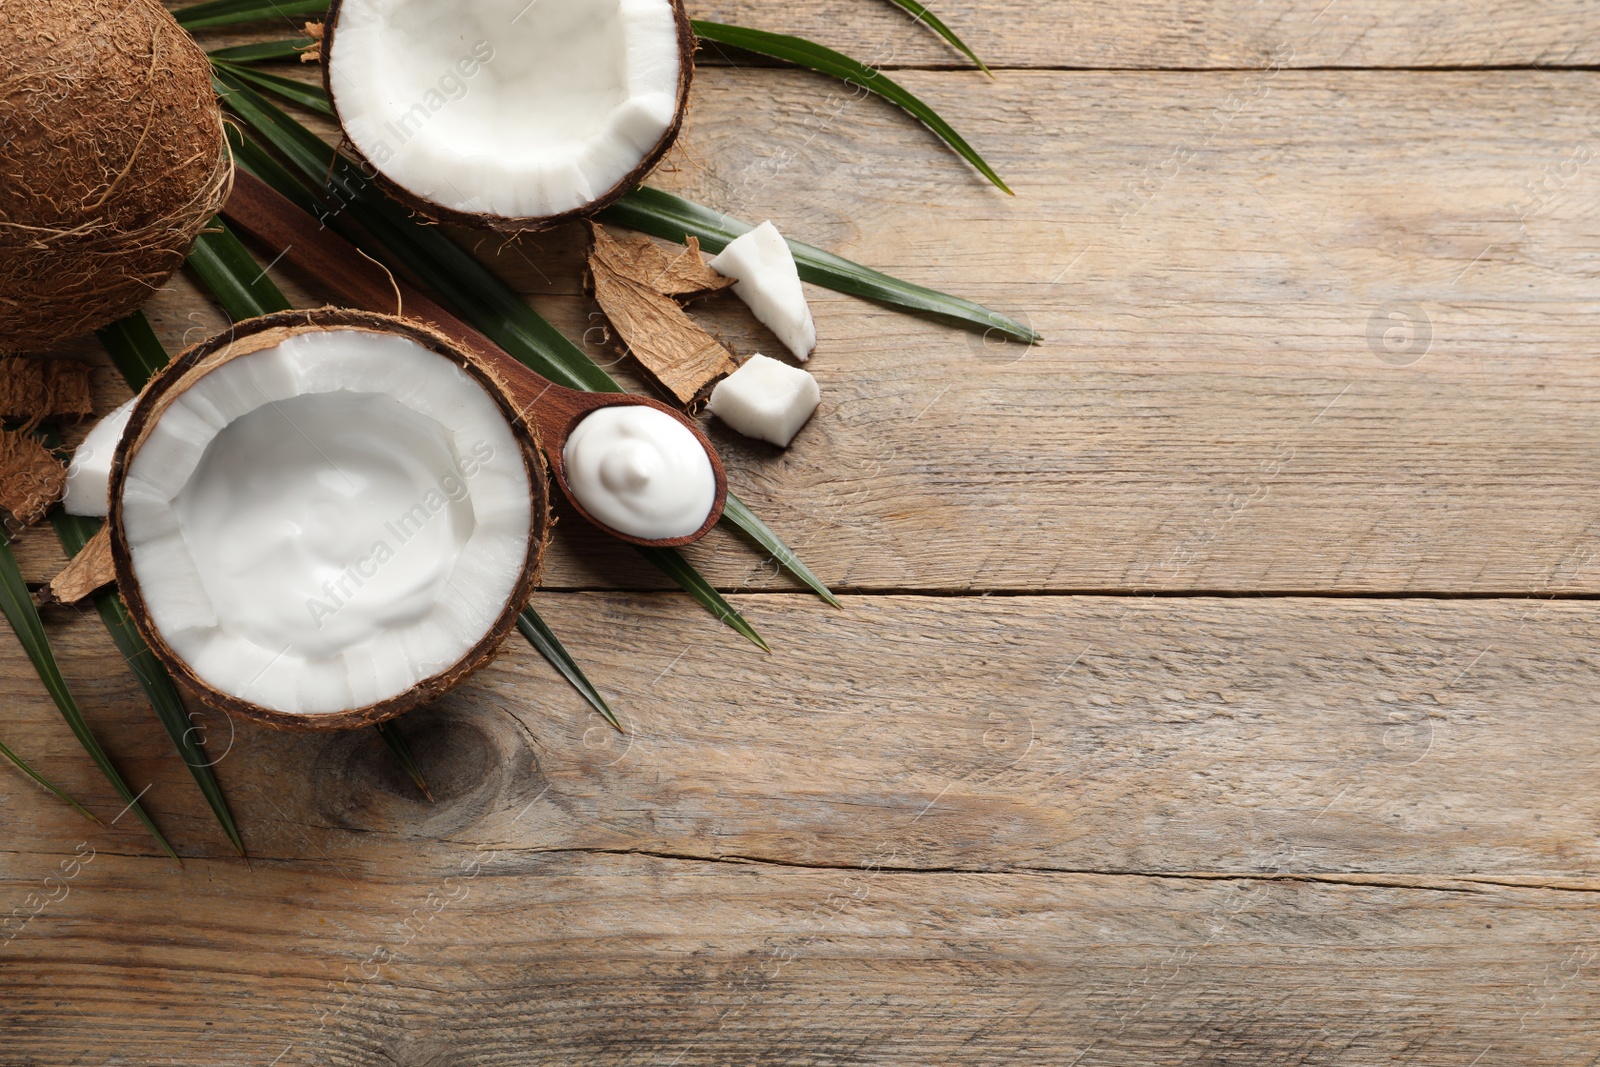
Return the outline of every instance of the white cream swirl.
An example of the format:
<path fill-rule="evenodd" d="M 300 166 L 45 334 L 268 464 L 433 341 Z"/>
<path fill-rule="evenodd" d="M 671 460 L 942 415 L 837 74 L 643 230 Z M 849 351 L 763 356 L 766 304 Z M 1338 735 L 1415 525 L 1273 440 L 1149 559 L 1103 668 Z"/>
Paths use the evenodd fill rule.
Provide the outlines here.
<path fill-rule="evenodd" d="M 664 540 L 693 534 L 703 525 L 716 499 L 716 482 L 710 459 L 698 439 L 681 422 L 665 413 L 643 405 L 629 404 L 600 408 L 586 415 L 570 434 L 563 453 L 567 480 L 575 497 L 593 517 L 620 532 L 645 540 Z"/>

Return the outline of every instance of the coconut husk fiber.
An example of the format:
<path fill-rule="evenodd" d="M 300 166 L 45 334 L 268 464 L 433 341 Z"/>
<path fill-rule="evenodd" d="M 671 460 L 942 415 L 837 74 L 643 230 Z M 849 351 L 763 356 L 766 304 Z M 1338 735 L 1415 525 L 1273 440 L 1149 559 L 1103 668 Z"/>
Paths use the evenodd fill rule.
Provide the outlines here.
<path fill-rule="evenodd" d="M 22 525 L 27 526 L 38 522 L 64 494 L 67 473 L 63 463 L 32 435 L 23 430 L 0 429 L 0 507 Z"/>
<path fill-rule="evenodd" d="M 0 352 L 39 350 L 106 324 L 138 308 L 181 264 L 196 233 L 226 199 L 232 171 L 205 53 L 156 0 L 6 0 L 0 4 Z"/>
<path fill-rule="evenodd" d="M 42 359 L 0 358 L 0 418 L 17 419 L 32 422 L 48 418 L 82 419 L 93 414 L 90 369 L 87 364 L 75 360 L 52 357 Z"/>

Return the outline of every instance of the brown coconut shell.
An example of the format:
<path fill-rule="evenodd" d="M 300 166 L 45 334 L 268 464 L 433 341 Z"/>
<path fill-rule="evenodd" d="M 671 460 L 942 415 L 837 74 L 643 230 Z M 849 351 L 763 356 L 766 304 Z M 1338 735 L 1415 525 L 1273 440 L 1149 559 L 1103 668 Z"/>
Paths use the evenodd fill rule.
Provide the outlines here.
<path fill-rule="evenodd" d="M 343 143 L 363 172 L 390 196 L 432 221 L 510 233 L 540 231 L 599 213 L 643 181 L 669 151 L 679 135 L 686 117 L 693 74 L 696 39 L 683 0 L 671 0 L 678 37 L 680 68 L 673 122 L 653 147 L 630 172 L 613 187 L 580 208 L 549 216 L 515 217 L 458 211 L 429 201 L 387 177 L 377 165 L 367 158 L 346 134 Z M 338 117 L 338 97 L 332 74 L 331 60 L 340 14 L 346 0 L 333 0 L 326 15 L 320 49 L 324 87 Z"/>
<path fill-rule="evenodd" d="M 444 695 L 492 659 L 536 587 L 550 529 L 547 470 L 539 444 L 500 387 L 497 379 L 481 360 L 425 324 L 381 314 L 325 307 L 319 310 L 282 312 L 245 321 L 185 351 L 152 379 L 130 415 L 130 422 L 114 457 L 110 478 L 110 547 L 118 589 L 141 636 L 170 673 L 209 706 L 275 727 L 300 730 L 338 730 L 382 722 Z M 453 665 L 398 695 L 374 704 L 327 714 L 290 713 L 264 707 L 219 690 L 202 680 L 182 657 L 173 650 L 154 623 L 134 572 L 123 520 L 122 496 L 129 467 L 162 415 L 182 393 L 209 372 L 234 359 L 272 347 L 297 334 L 352 328 L 402 335 L 454 362 L 486 388 L 514 429 L 528 474 L 532 495 L 532 527 L 523 571 L 504 607 L 487 634 Z"/>
<path fill-rule="evenodd" d="M 139 308 L 182 262 L 195 235 L 226 198 L 233 171 L 206 55 L 157 0 L 7 0 L 0 10 L 0 351 L 37 350 L 104 325 Z"/>

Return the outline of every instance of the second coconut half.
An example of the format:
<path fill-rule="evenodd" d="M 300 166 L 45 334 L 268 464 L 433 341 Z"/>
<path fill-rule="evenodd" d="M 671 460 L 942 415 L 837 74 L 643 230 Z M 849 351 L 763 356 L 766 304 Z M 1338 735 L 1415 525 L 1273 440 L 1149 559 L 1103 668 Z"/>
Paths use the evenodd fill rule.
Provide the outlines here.
<path fill-rule="evenodd" d="M 433 219 L 512 232 L 540 229 L 599 211 L 638 183 L 672 146 L 684 120 L 693 68 L 694 37 L 681 0 L 335 0 L 328 13 L 322 46 L 325 85 L 348 143 L 371 173 L 395 196 Z"/>

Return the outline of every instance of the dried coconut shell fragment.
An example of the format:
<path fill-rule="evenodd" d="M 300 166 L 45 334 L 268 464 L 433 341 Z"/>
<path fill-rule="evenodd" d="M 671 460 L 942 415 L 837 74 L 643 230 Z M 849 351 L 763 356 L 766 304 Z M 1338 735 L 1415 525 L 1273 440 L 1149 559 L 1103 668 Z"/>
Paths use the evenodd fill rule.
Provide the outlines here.
<path fill-rule="evenodd" d="M 701 257 L 698 239 L 690 235 L 687 245 L 674 255 L 642 234 L 626 234 L 618 239 L 599 226 L 590 222 L 589 227 L 593 243 L 589 258 L 591 267 L 598 262 L 664 296 L 686 297 L 714 291 L 732 286 L 736 281 L 712 270 Z"/>
<path fill-rule="evenodd" d="M 590 224 L 593 241 L 589 262 L 595 299 L 631 353 L 648 372 L 681 403 L 691 403 L 709 384 L 739 368 L 731 353 L 690 318 L 668 293 L 693 293 L 721 287 L 729 282 L 715 275 L 701 262 L 697 246 L 686 249 L 686 254 L 674 258 L 644 237 L 619 243 L 601 228 Z"/>
<path fill-rule="evenodd" d="M 43 603 L 75 604 L 116 581 L 115 565 L 111 550 L 110 527 L 104 525 L 88 543 L 44 589 L 40 598 Z"/>

